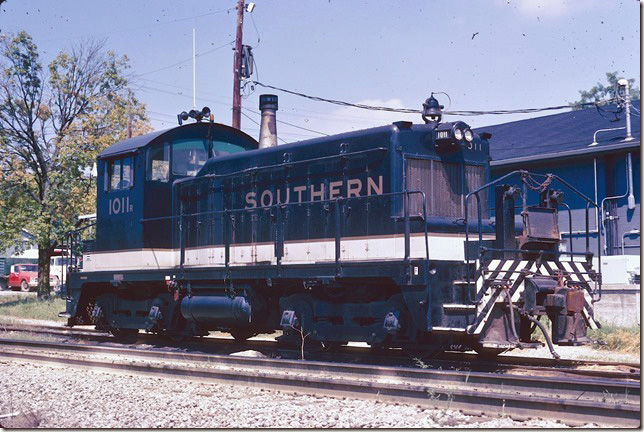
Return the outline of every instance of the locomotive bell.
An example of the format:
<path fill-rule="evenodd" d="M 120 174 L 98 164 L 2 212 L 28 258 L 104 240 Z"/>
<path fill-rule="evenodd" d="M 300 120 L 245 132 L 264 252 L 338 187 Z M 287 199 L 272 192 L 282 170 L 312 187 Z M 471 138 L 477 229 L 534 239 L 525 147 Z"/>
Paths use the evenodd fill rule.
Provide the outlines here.
<path fill-rule="evenodd" d="M 423 110 L 422 117 L 425 123 L 440 123 L 442 116 L 442 110 L 445 106 L 440 105 L 438 101 L 434 98 L 432 94 L 423 104 Z"/>

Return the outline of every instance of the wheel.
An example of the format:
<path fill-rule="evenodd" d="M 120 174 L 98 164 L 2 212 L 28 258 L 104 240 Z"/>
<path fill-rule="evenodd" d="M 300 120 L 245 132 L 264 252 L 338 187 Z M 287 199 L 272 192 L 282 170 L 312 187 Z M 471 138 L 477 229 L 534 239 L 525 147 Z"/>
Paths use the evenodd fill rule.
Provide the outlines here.
<path fill-rule="evenodd" d="M 497 357 L 499 355 L 508 350 L 505 348 L 494 348 L 476 347 L 474 349 L 481 358 L 486 359 L 493 359 Z"/>
<path fill-rule="evenodd" d="M 3 291 L 7 289 L 8 287 L 7 281 L 3 279 L 0 279 L 0 291 Z"/>
<path fill-rule="evenodd" d="M 28 292 L 30 289 L 28 283 L 23 279 L 20 284 L 20 290 L 23 292 Z"/>
<path fill-rule="evenodd" d="M 123 339 L 135 336 L 140 331 L 137 329 L 133 329 L 123 328 L 121 329 L 117 328 L 113 328 L 109 330 L 111 331 L 110 332 L 114 337 L 119 339 Z"/>
<path fill-rule="evenodd" d="M 244 342 L 248 339 L 257 335 L 258 333 L 253 332 L 249 330 L 241 330 L 237 329 L 239 330 L 233 330 L 230 332 L 231 336 L 235 339 L 236 342 Z"/>

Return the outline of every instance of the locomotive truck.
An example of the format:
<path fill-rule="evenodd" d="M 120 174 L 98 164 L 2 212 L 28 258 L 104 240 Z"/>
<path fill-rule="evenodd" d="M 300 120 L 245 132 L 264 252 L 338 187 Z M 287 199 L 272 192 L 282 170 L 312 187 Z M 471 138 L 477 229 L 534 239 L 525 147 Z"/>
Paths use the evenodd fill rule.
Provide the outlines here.
<path fill-rule="evenodd" d="M 556 176 L 537 177 L 521 170 L 489 182 L 489 133 L 476 134 L 462 121 L 442 122 L 442 107 L 432 95 L 423 105 L 423 124 L 401 121 L 385 126 L 280 145 L 263 136 L 259 142 L 240 131 L 197 115 L 197 122 L 120 141 L 98 155 L 96 239 L 82 255 L 82 268 L 70 267 L 66 287 L 68 325 L 90 324 L 121 337 L 143 330 L 178 339 L 224 330 L 240 341 L 258 334 L 282 330 L 284 339 L 308 333 L 308 339 L 331 347 L 358 340 L 376 347 L 418 347 L 437 350 L 472 350 L 493 355 L 508 349 L 542 346 L 531 337 L 539 327 L 550 346 L 589 343 L 585 330 L 599 326 L 593 315 L 593 302 L 600 298 L 601 275 L 593 269 L 587 228 L 585 251 L 565 250 L 559 228 L 559 211 L 565 190 L 588 202 L 587 211 L 596 211 L 596 204 Z M 261 95 L 262 121 L 274 122 L 277 96 Z M 544 317 L 552 322 L 549 334 L 540 320 Z M 275 131 L 274 123 L 262 124 L 262 131 Z M 71 244 L 81 235 L 80 229 L 70 234 Z"/>

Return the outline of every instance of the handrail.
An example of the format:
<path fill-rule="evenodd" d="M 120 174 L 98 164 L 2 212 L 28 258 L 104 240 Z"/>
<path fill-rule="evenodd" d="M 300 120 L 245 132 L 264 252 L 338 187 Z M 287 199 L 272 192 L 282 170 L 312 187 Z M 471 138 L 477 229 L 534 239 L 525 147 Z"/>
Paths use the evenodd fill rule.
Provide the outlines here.
<path fill-rule="evenodd" d="M 201 176 L 189 177 L 175 180 L 172 184 L 171 191 L 171 202 L 175 204 L 175 191 L 178 187 L 188 183 L 196 182 L 200 180 L 207 179 L 224 178 L 250 174 L 254 172 L 268 170 L 278 168 L 289 167 L 293 165 L 304 164 L 309 164 L 325 160 L 341 158 L 346 158 L 374 152 L 381 152 L 390 150 L 386 147 L 377 147 L 371 149 L 361 150 L 353 152 L 339 153 L 334 155 L 325 156 L 297 161 L 293 162 L 289 161 L 271 165 L 263 166 L 256 166 L 233 172 L 224 174 L 206 174 Z M 173 226 L 172 235 L 174 238 L 174 228 Z"/>
<path fill-rule="evenodd" d="M 569 231 L 570 247 L 570 251 L 574 253 L 573 244 L 572 223 L 572 214 L 571 209 L 569 205 L 565 203 L 562 203 L 558 205 L 560 206 L 564 206 L 567 210 L 569 218 Z"/>
<path fill-rule="evenodd" d="M 66 243 L 67 255 L 66 260 L 69 260 L 65 264 L 65 271 L 61 272 L 62 280 L 60 281 L 61 287 L 65 286 L 65 299 L 70 298 L 71 294 L 69 284 L 69 275 L 75 270 L 77 270 L 76 265 L 77 259 L 76 248 L 81 241 L 80 236 L 82 232 L 92 227 L 96 226 L 96 220 L 84 226 L 66 232 L 64 236 Z M 65 258 L 63 258 L 63 262 L 65 262 Z M 65 284 L 65 280 L 67 280 L 67 284 Z"/>
<path fill-rule="evenodd" d="M 468 201 L 473 194 L 476 198 L 477 204 L 477 217 L 478 221 L 477 228 L 479 236 L 478 244 L 479 250 L 481 250 L 482 238 L 482 224 L 479 193 L 484 190 L 492 187 L 517 174 L 521 175 L 521 181 L 524 190 L 523 194 L 524 206 L 527 198 L 525 177 L 528 175 L 535 177 L 548 178 L 559 181 L 563 185 L 586 202 L 585 222 L 586 244 L 586 255 L 590 254 L 589 209 L 593 205 L 598 213 L 599 209 L 598 204 L 557 175 L 551 174 L 534 174 L 524 170 L 515 170 L 478 188 L 466 195 L 464 201 L 465 213 L 464 217 L 465 223 L 465 230 L 466 252 L 469 251 L 469 222 Z M 597 253 L 598 261 L 598 289 L 599 297 L 597 301 L 601 300 L 602 293 L 601 274 L 601 235 L 598 235 L 598 249 Z M 476 303 L 477 299 L 471 297 L 471 278 L 469 268 L 471 259 L 468 252 L 466 258 L 467 272 L 467 285 L 468 301 L 472 304 Z M 569 222 L 571 228 L 572 226 L 571 213 L 569 213 Z M 572 235 L 571 237 L 571 249 L 572 247 Z M 526 253 L 529 251 L 521 251 Z"/>
<path fill-rule="evenodd" d="M 140 219 L 140 223 L 163 220 L 172 220 L 179 219 L 179 226 L 180 268 L 183 276 L 185 268 L 185 219 L 207 215 L 223 215 L 225 231 L 223 237 L 225 252 L 225 267 L 229 268 L 230 258 L 230 246 L 231 242 L 228 233 L 228 221 L 238 213 L 252 213 L 260 210 L 269 211 L 274 211 L 276 223 L 282 224 L 277 229 L 275 237 L 275 247 L 278 269 L 281 270 L 281 260 L 283 252 L 283 219 L 280 214 L 287 206 L 305 206 L 313 204 L 335 204 L 336 228 L 340 225 L 340 230 L 336 229 L 335 248 L 336 274 L 341 270 L 341 234 L 342 228 L 340 206 L 343 202 L 348 203 L 354 200 L 368 200 L 402 195 L 405 199 L 403 213 L 405 221 L 405 261 L 409 266 L 411 251 L 410 243 L 411 231 L 411 224 L 409 210 L 409 196 L 417 194 L 422 197 L 423 217 L 423 231 L 425 243 L 425 278 L 429 269 L 429 247 L 427 223 L 426 196 L 424 192 L 419 190 L 412 191 L 392 192 L 375 195 L 355 196 L 347 198 L 343 197 L 321 200 L 286 203 L 278 203 L 268 206 L 239 209 L 214 210 L 205 212 L 183 213 L 183 205 L 180 206 L 180 216 L 174 215 L 159 217 Z"/>

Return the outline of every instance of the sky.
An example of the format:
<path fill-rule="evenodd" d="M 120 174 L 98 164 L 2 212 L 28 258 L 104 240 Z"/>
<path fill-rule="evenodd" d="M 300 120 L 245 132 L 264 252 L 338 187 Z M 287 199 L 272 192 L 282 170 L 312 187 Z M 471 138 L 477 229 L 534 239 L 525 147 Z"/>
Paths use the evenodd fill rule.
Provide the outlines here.
<path fill-rule="evenodd" d="M 316 0 L 257 0 L 253 11 L 244 15 L 244 43 L 252 46 L 257 68 L 253 80 L 311 95 L 362 104 L 419 109 L 432 92 L 447 110 L 492 110 L 531 108 L 564 105 L 579 99 L 579 90 L 586 90 L 605 78 L 605 72 L 616 71 L 640 85 L 640 3 L 636 0 L 450 0 L 366 1 Z M 177 126 L 176 115 L 193 107 L 192 31 L 196 33 L 196 108 L 210 107 L 217 122 L 230 125 L 233 87 L 233 45 L 236 29 L 235 0 L 223 0 L 188 3 L 159 0 L 114 0 L 94 1 L 62 0 L 8 0 L 0 6 L 0 34 L 25 30 L 34 38 L 44 63 L 51 61 L 57 53 L 89 39 L 103 41 L 106 48 L 129 58 L 128 76 L 137 96 L 146 106 L 154 130 Z M 257 139 L 259 128 L 258 95 L 271 92 L 279 95 L 278 136 L 286 142 L 378 126 L 401 120 L 422 123 L 420 115 L 371 111 L 328 104 L 248 85 L 243 102 L 242 130 Z M 555 113 L 467 117 L 445 116 L 444 121 L 463 120 L 474 128 Z"/>

